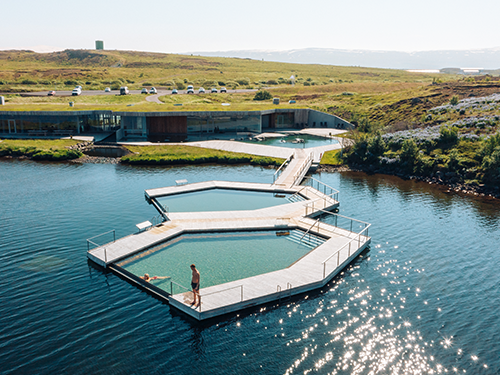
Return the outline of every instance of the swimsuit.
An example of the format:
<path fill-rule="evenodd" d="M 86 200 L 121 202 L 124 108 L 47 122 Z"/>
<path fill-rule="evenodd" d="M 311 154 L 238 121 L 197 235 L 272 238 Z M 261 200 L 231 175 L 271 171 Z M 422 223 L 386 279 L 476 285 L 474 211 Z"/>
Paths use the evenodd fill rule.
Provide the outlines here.
<path fill-rule="evenodd" d="M 193 290 L 199 290 L 199 283 L 191 282 L 191 286 Z"/>

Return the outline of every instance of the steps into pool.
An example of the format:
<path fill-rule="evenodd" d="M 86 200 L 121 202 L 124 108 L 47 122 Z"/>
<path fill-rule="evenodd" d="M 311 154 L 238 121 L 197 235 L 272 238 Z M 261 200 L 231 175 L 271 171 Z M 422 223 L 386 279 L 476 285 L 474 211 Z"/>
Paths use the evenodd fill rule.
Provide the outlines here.
<path fill-rule="evenodd" d="M 321 245 L 326 242 L 326 240 L 317 236 L 313 234 L 307 233 L 306 235 L 303 231 L 291 231 L 289 236 L 285 237 L 289 240 L 295 243 L 304 245 L 312 249 L 317 247 Z"/>

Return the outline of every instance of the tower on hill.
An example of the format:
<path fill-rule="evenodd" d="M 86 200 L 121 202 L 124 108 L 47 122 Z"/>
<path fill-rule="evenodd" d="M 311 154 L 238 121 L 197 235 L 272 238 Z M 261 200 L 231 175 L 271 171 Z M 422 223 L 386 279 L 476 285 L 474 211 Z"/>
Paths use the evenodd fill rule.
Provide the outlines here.
<path fill-rule="evenodd" d="M 103 50 L 104 48 L 104 42 L 99 40 L 98 40 L 96 41 L 95 42 L 96 50 Z"/>

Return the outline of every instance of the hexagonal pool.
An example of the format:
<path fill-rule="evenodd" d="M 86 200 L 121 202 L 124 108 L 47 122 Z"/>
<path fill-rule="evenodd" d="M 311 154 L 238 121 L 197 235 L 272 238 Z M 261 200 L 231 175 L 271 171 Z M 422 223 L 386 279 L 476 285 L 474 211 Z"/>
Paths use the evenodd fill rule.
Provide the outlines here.
<path fill-rule="evenodd" d="M 308 236 L 308 242 L 300 241 L 304 231 L 295 229 L 286 232 L 274 231 L 251 231 L 185 234 L 179 236 L 157 246 L 126 258 L 116 264 L 136 276 L 141 276 L 147 273 L 151 276 L 170 276 L 171 279 L 153 280 L 152 284 L 170 293 L 170 280 L 178 284 L 189 287 L 191 279 L 190 264 L 195 263 L 201 274 L 201 287 L 203 288 L 270 272 L 288 267 L 324 241 L 322 238 Z"/>

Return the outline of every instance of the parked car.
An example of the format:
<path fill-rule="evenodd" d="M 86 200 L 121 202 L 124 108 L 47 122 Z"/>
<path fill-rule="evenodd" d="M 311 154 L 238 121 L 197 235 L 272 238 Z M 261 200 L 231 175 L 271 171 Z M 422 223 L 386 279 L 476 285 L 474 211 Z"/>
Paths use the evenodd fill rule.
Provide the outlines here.
<path fill-rule="evenodd" d="M 130 93 L 128 87 L 124 86 L 125 87 L 120 87 L 120 95 L 128 95 Z"/>
<path fill-rule="evenodd" d="M 187 86 L 187 94 L 194 94 L 194 87 L 192 85 L 188 85 L 190 86 Z"/>
<path fill-rule="evenodd" d="M 202 87 L 200 87 L 199 90 L 199 94 L 203 94 L 202 93 L 204 94 L 205 93 L 205 89 Z"/>
<path fill-rule="evenodd" d="M 148 94 L 148 89 L 146 88 L 142 88 L 141 93 L 142 94 Z"/>
<path fill-rule="evenodd" d="M 50 91 L 49 91 L 47 95 L 50 96 L 55 96 L 56 95 L 56 91 L 52 90 Z"/>
<path fill-rule="evenodd" d="M 216 93 L 219 91 L 215 88 L 212 88 L 211 91 L 211 93 Z"/>
<path fill-rule="evenodd" d="M 227 93 L 227 91 L 225 87 L 221 87 L 220 92 L 221 93 Z"/>
<path fill-rule="evenodd" d="M 172 94 L 178 94 L 178 90 L 177 89 L 173 89 L 172 92 Z"/>
<path fill-rule="evenodd" d="M 77 86 L 76 88 L 72 90 L 72 96 L 77 96 L 81 95 L 82 89 L 81 91 L 81 86 Z"/>
<path fill-rule="evenodd" d="M 104 91 L 105 92 L 111 92 L 111 91 L 110 87 L 106 87 Z"/>
<path fill-rule="evenodd" d="M 149 92 L 151 94 L 157 94 L 157 89 L 154 87 L 152 87 Z"/>

